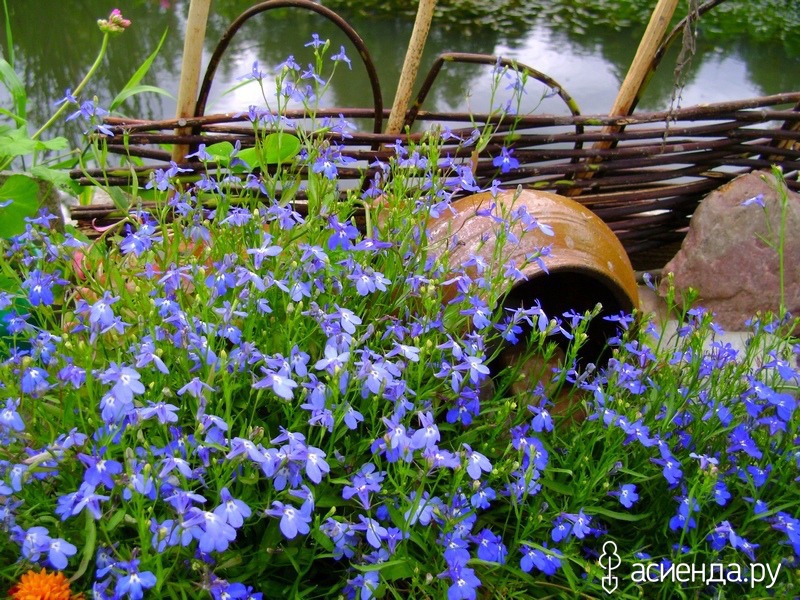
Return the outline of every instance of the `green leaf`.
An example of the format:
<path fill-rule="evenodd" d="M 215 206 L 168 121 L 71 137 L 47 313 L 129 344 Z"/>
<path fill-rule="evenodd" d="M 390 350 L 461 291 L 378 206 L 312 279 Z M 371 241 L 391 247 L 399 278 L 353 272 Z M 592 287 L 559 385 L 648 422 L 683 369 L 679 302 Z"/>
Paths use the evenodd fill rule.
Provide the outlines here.
<path fill-rule="evenodd" d="M 110 186 L 104 189 L 113 201 L 115 207 L 125 212 L 129 210 L 131 202 L 129 197 L 118 187 L 114 186 Z"/>
<path fill-rule="evenodd" d="M 8 59 L 12 67 L 15 62 L 15 54 L 13 40 L 13 33 L 11 25 L 11 20 L 9 14 L 7 1 L 3 0 L 3 5 L 5 20 L 5 29 L 7 44 Z"/>
<path fill-rule="evenodd" d="M 40 145 L 38 149 L 59 150 L 67 149 L 69 147 L 69 143 L 67 139 L 63 137 L 56 137 L 49 140 L 37 140 Z"/>
<path fill-rule="evenodd" d="M 150 92 L 166 96 L 174 100 L 174 96 L 166 90 L 160 87 L 149 85 L 140 85 L 124 89 L 115 97 L 114 102 L 117 102 L 117 106 L 121 105 L 126 100 L 130 97 L 137 94 Z"/>
<path fill-rule="evenodd" d="M 60 137 L 45 141 L 31 139 L 25 126 L 5 132 L 0 138 L 0 156 L 8 157 L 25 155 L 44 150 L 61 150 L 68 147 L 68 142 L 66 138 Z"/>
<path fill-rule="evenodd" d="M 79 192 L 79 187 L 76 181 L 71 178 L 69 172 L 63 169 L 41 166 L 35 166 L 30 170 L 32 176 L 51 182 L 56 188 L 67 188 L 71 190 L 76 194 Z"/>
<path fill-rule="evenodd" d="M 564 495 L 569 496 L 573 495 L 573 491 L 570 486 L 562 483 L 556 482 L 555 480 L 547 478 L 543 478 L 541 481 L 542 485 L 551 490 L 560 494 Z"/>
<path fill-rule="evenodd" d="M 97 532 L 95 523 L 90 511 L 84 511 L 86 518 L 85 534 L 83 544 L 83 552 L 81 561 L 73 576 L 76 579 L 80 578 L 86 571 L 89 565 L 93 561 L 95 554 L 95 548 L 97 536 Z"/>
<path fill-rule="evenodd" d="M 256 148 L 247 148 L 242 150 L 238 153 L 237 157 L 246 162 L 251 169 L 270 164 L 279 164 L 288 161 L 299 153 L 301 148 L 301 141 L 294 135 L 283 132 L 277 132 L 266 135 L 260 145 L 260 151 Z"/>
<path fill-rule="evenodd" d="M 105 527 L 106 531 L 110 531 L 114 529 L 121 523 L 124 518 L 126 514 L 126 508 L 119 508 L 112 516 Z"/>
<path fill-rule="evenodd" d="M 328 552 L 332 552 L 334 548 L 334 545 L 330 538 L 316 527 L 311 529 L 311 536 L 317 544 L 318 544 Z"/>
<path fill-rule="evenodd" d="M 230 142 L 224 141 L 222 142 L 215 143 L 206 147 L 206 152 L 212 157 L 212 161 L 222 165 L 229 165 L 230 157 L 234 150 L 234 146 Z"/>
<path fill-rule="evenodd" d="M 596 514 L 604 516 L 612 519 L 630 522 L 640 521 L 651 517 L 651 513 L 635 514 L 613 511 L 599 507 L 590 507 L 588 506 L 583 508 L 585 512 L 592 515 Z"/>
<path fill-rule="evenodd" d="M 30 154 L 38 150 L 40 146 L 38 141 L 30 138 L 24 128 L 20 128 L 11 131 L 0 137 L 0 156 L 8 157 L 13 156 L 18 156 Z"/>
<path fill-rule="evenodd" d="M 18 291 L 20 287 L 20 285 L 18 281 L 10 277 L 4 275 L 0 275 L 0 290 L 5 292 L 14 293 Z"/>
<path fill-rule="evenodd" d="M 26 122 L 26 120 L 14 113 L 4 108 L 0 108 L 0 115 L 3 115 L 15 121 L 20 125 L 24 125 Z M 1 130 L 0 129 L 0 134 L 5 134 L 12 129 L 7 126 L 3 126 Z"/>
<path fill-rule="evenodd" d="M 4 59 L 0 59 L 0 80 L 8 91 L 12 98 L 15 111 L 22 120 L 26 120 L 27 108 L 27 94 L 24 85 L 10 64 Z"/>
<path fill-rule="evenodd" d="M 262 142 L 262 160 L 263 164 L 279 164 L 287 161 L 299 154 L 301 147 L 301 141 L 294 135 L 283 132 L 275 132 L 267 135 Z"/>
<path fill-rule="evenodd" d="M 25 229 L 25 217 L 35 217 L 39 208 L 39 200 L 38 195 L 39 187 L 33 179 L 24 175 L 19 174 L 10 176 L 0 188 L 0 205 L 10 202 L 0 209 L 0 237 L 7 238 L 23 233 Z"/>
<path fill-rule="evenodd" d="M 259 156 L 257 150 L 252 147 L 251 148 L 247 148 L 240 151 L 237 156 L 238 158 L 247 163 L 251 170 L 259 166 Z"/>
<path fill-rule="evenodd" d="M 374 564 L 360 565 L 352 565 L 357 570 L 363 572 L 369 572 L 378 571 L 382 573 L 387 572 L 390 576 L 385 577 L 388 579 L 394 579 L 406 577 L 412 575 L 412 570 L 407 560 L 403 558 Z"/>
<path fill-rule="evenodd" d="M 112 101 L 109 108 L 110 112 L 114 110 L 119 106 L 129 97 L 141 91 L 152 91 L 161 90 L 157 93 L 161 93 L 170 96 L 168 92 L 159 88 L 147 89 L 142 88 L 149 88 L 152 86 L 139 86 L 141 81 L 147 73 L 152 65 L 166 39 L 169 30 L 166 29 L 163 34 L 156 49 L 145 60 L 132 76 L 117 96 Z"/>

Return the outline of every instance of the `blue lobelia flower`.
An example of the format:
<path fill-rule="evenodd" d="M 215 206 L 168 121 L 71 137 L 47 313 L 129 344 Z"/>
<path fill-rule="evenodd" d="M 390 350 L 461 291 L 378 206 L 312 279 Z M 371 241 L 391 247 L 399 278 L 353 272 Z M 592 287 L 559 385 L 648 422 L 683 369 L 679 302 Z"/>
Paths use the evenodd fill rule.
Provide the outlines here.
<path fill-rule="evenodd" d="M 551 532 L 551 537 L 554 542 L 559 542 L 567 538 L 572 529 L 572 524 L 559 515 L 553 522 L 553 528 Z"/>
<path fill-rule="evenodd" d="M 501 154 L 493 158 L 493 166 L 501 168 L 501 173 L 508 173 L 511 169 L 519 167 L 519 161 L 512 156 L 513 152 L 513 149 L 509 149 L 505 146 L 501 148 Z"/>
<path fill-rule="evenodd" d="M 727 450 L 729 453 L 742 451 L 753 458 L 757 459 L 761 459 L 762 453 L 756 444 L 750 436 L 746 426 L 743 423 L 735 427 L 733 431 L 729 435 L 729 439 L 730 445 Z"/>
<path fill-rule="evenodd" d="M 20 389 L 24 394 L 28 394 L 34 397 L 38 397 L 47 390 L 50 389 L 51 385 L 48 379 L 48 374 L 46 370 L 39 367 L 32 366 L 25 369 L 20 382 Z"/>
<path fill-rule="evenodd" d="M 167 547 L 178 546 L 181 542 L 181 529 L 174 520 L 168 519 L 160 523 L 153 517 L 150 523 L 150 531 L 153 535 L 151 539 L 151 546 L 159 553 L 163 553 Z"/>
<path fill-rule="evenodd" d="M 348 66 L 348 68 L 352 69 L 352 64 L 350 60 L 347 56 L 345 52 L 344 46 L 340 46 L 340 50 L 339 53 L 335 54 L 330 57 L 331 60 L 337 62 L 345 62 Z"/>
<path fill-rule="evenodd" d="M 148 420 L 152 418 L 156 418 L 160 424 L 176 423 L 178 420 L 177 411 L 180 409 L 175 405 L 166 403 L 162 401 L 157 403 L 149 402 L 147 407 L 139 408 L 137 412 L 141 420 Z"/>
<path fill-rule="evenodd" d="M 502 538 L 488 529 L 483 529 L 478 535 L 472 536 L 472 540 L 477 546 L 477 555 L 479 559 L 500 564 L 505 564 L 505 560 L 508 552 L 506 546 L 502 543 Z"/>
<path fill-rule="evenodd" d="M 38 269 L 34 269 L 22 283 L 21 287 L 28 290 L 28 299 L 31 305 L 35 306 L 44 305 L 50 305 L 54 303 L 53 285 L 57 283 L 62 285 L 66 282 L 50 273 L 43 272 Z"/>
<path fill-rule="evenodd" d="M 243 501 L 233 498 L 228 489 L 224 486 L 220 493 L 222 502 L 218 507 L 214 509 L 214 513 L 235 528 L 241 527 L 245 518 L 251 516 L 251 509 Z"/>
<path fill-rule="evenodd" d="M 252 385 L 253 389 L 258 389 L 269 388 L 277 395 L 282 398 L 287 400 L 291 400 L 294 394 L 293 390 L 298 384 L 292 379 L 287 371 L 282 370 L 278 372 L 271 370 L 261 365 L 261 370 L 266 376 L 259 380 Z"/>
<path fill-rule="evenodd" d="M 181 526 L 188 529 L 192 527 L 193 535 L 199 542 L 198 548 L 203 552 L 209 553 L 213 551 L 224 552 L 228 547 L 230 542 L 234 541 L 236 537 L 236 530 L 225 519 L 210 511 L 204 511 L 196 507 L 191 507 L 187 513 L 187 517 Z"/>
<path fill-rule="evenodd" d="M 18 432 L 24 431 L 25 425 L 17 410 L 20 404 L 20 399 L 14 400 L 9 398 L 7 399 L 5 408 L 0 411 L 0 426 Z"/>
<path fill-rule="evenodd" d="M 554 575 L 561 565 L 560 557 L 560 552 L 554 549 L 548 552 L 532 548 L 524 544 L 519 548 L 523 555 L 520 564 L 520 568 L 525 572 L 530 572 L 534 567 L 547 575 Z"/>
<path fill-rule="evenodd" d="M 311 521 L 311 516 L 312 508 L 310 503 L 306 502 L 299 509 L 293 506 L 285 504 L 279 501 L 273 501 L 272 508 L 264 511 L 267 516 L 272 516 L 280 519 L 280 530 L 287 539 L 293 539 L 299 534 L 308 534 L 310 530 L 309 525 Z"/>
<path fill-rule="evenodd" d="M 440 575 L 440 577 L 449 577 L 452 583 L 448 589 L 447 596 L 447 600 L 474 600 L 477 596 L 477 588 L 481 586 L 481 581 L 475 574 L 474 570 L 460 564 L 450 568 L 447 572 Z"/>
<path fill-rule="evenodd" d="M 472 506 L 477 509 L 487 509 L 491 506 L 491 502 L 497 498 L 495 490 L 493 488 L 481 486 L 473 495 L 470 500 Z"/>
<path fill-rule="evenodd" d="M 110 496 L 101 495 L 96 493 L 96 487 L 84 481 L 78 491 L 59 497 L 57 504 L 56 512 L 64 521 L 71 516 L 77 516 L 84 508 L 87 509 L 94 519 L 99 520 L 102 516 L 102 511 L 100 507 L 101 502 L 109 500 Z"/>
<path fill-rule="evenodd" d="M 176 393 L 180 396 L 187 394 L 195 398 L 199 399 L 204 396 L 205 391 L 212 392 L 216 390 L 211 386 L 204 382 L 198 377 L 194 377 L 193 379 L 179 389 Z"/>
<path fill-rule="evenodd" d="M 104 459 L 97 455 L 88 455 L 80 452 L 77 457 L 85 464 L 87 468 L 84 474 L 84 481 L 90 485 L 96 487 L 101 484 L 110 490 L 114 490 L 115 484 L 112 476 L 122 473 L 123 469 L 122 464 L 117 461 Z M 104 449 L 101 449 L 100 455 Z"/>
<path fill-rule="evenodd" d="M 412 449 L 434 448 L 440 439 L 440 432 L 434 420 L 431 411 L 418 414 L 421 426 L 411 437 L 411 445 Z"/>
<path fill-rule="evenodd" d="M 469 546 L 469 541 L 452 532 L 443 536 L 439 541 L 444 549 L 443 553 L 443 557 L 448 568 L 453 568 L 466 565 L 470 559 Z"/>
<path fill-rule="evenodd" d="M 68 564 L 68 557 L 75 555 L 77 551 L 76 546 L 60 538 L 50 539 L 48 550 L 48 559 L 51 565 L 55 568 L 61 570 L 65 569 Z"/>
<path fill-rule="evenodd" d="M 617 497 L 622 505 L 626 508 L 630 509 L 639 498 L 635 484 L 622 484 L 618 490 L 609 492 L 609 495 Z"/>
<path fill-rule="evenodd" d="M 21 545 L 22 556 L 33 562 L 38 562 L 41 553 L 49 551 L 51 539 L 48 531 L 45 527 L 37 526 L 24 530 L 18 527 L 12 532 L 13 536 Z"/>
<path fill-rule="evenodd" d="M 117 567 L 124 570 L 125 574 L 120 576 L 115 587 L 116 596 L 123 597 L 126 595 L 132 600 L 141 600 L 143 597 L 143 590 L 152 588 L 156 585 L 157 580 L 154 574 L 149 571 L 140 572 L 138 568 L 139 563 L 139 559 L 131 559 L 130 561 L 118 563 Z"/>
<path fill-rule="evenodd" d="M 306 474 L 311 481 L 316 484 L 320 483 L 323 475 L 328 473 L 330 469 L 329 465 L 324 459 L 326 455 L 321 449 L 311 446 L 306 446 L 300 454 L 305 463 Z"/>
<path fill-rule="evenodd" d="M 467 443 L 462 443 L 463 447 L 465 448 L 466 466 L 467 473 L 475 480 L 480 479 L 482 472 L 490 473 L 492 470 L 492 465 L 486 456 L 472 449 Z"/>
<path fill-rule="evenodd" d="M 592 532 L 592 528 L 589 525 L 591 521 L 591 517 L 584 514 L 583 510 L 581 509 L 578 514 L 563 513 L 563 516 L 573 522 L 572 529 L 572 533 L 576 538 L 581 539 Z"/>
<path fill-rule="evenodd" d="M 337 349 L 335 344 L 327 344 L 325 347 L 324 358 L 319 359 L 314 365 L 314 368 L 320 371 L 326 370 L 332 375 L 344 366 L 350 358 L 350 352 L 340 352 Z"/>
<path fill-rule="evenodd" d="M 112 325 L 115 317 L 113 310 L 111 306 L 121 298 L 119 296 L 113 297 L 110 292 L 105 291 L 102 297 L 92 304 L 89 311 L 89 321 L 91 325 L 95 326 L 99 329 L 103 329 Z"/>
<path fill-rule="evenodd" d="M 355 592 L 360 590 L 359 600 L 371 600 L 375 597 L 374 592 L 378 589 L 380 581 L 379 571 L 369 571 L 348 581 L 348 585 L 344 588 L 344 592 L 348 594 L 348 598 L 355 598 Z"/>
<path fill-rule="evenodd" d="M 144 393 L 145 389 L 144 385 L 140 381 L 141 376 L 135 369 L 125 366 L 120 366 L 112 362 L 107 370 L 99 374 L 99 378 L 103 383 L 108 384 L 113 383 L 113 387 L 108 393 L 121 403 L 127 405 L 132 404 L 134 395 Z"/>
<path fill-rule="evenodd" d="M 351 241 L 357 238 L 359 234 L 358 229 L 350 222 L 340 223 L 336 215 L 332 215 L 328 217 L 328 222 L 332 230 L 332 233 L 328 240 L 327 245 L 329 250 L 333 250 L 340 247 L 344 250 L 349 250 L 353 247 Z"/>
<path fill-rule="evenodd" d="M 385 539 L 388 535 L 388 530 L 377 521 L 369 517 L 362 515 L 358 515 L 362 524 L 353 526 L 354 529 L 364 531 L 366 532 L 366 539 L 369 545 L 376 549 L 380 549 L 382 545 L 381 541 Z"/>
<path fill-rule="evenodd" d="M 660 459 L 656 458 L 651 458 L 650 461 L 663 467 L 662 472 L 663 476 L 671 486 L 676 486 L 683 476 L 679 461 L 667 451 L 662 453 L 665 457 Z"/>

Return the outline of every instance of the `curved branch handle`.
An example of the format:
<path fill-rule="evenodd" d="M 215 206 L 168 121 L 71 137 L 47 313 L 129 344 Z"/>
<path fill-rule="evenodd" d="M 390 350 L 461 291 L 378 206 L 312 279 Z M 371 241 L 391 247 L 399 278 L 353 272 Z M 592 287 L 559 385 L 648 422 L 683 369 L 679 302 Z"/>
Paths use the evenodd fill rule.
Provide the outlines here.
<path fill-rule="evenodd" d="M 235 35 L 246 21 L 259 14 L 273 9 L 284 8 L 299 8 L 309 10 L 318 14 L 332 22 L 346 35 L 356 48 L 368 74 L 373 97 L 374 113 L 374 133 L 381 133 L 383 118 L 383 103 L 378 76 L 375 66 L 363 40 L 358 34 L 343 18 L 333 11 L 315 2 L 308 0 L 268 0 L 250 8 L 241 14 L 227 29 L 220 40 L 211 57 L 207 67 L 197 100 L 194 116 L 203 116 L 207 102 L 214 76 L 224 53 Z"/>

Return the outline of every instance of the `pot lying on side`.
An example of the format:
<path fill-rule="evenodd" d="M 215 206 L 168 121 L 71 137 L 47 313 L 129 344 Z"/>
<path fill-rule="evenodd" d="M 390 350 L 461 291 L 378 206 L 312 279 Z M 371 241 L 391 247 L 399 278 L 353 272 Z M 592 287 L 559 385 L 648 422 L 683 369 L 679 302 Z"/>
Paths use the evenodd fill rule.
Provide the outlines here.
<path fill-rule="evenodd" d="M 594 308 L 599 303 L 603 306 L 600 314 L 592 320 L 588 329 L 588 339 L 578 354 L 579 364 L 604 364 L 607 360 L 606 341 L 617 333 L 617 323 L 604 320 L 604 316 L 628 313 L 639 306 L 638 288 L 632 266 L 621 243 L 607 225 L 586 207 L 572 200 L 549 192 L 530 190 L 513 191 L 507 190 L 494 196 L 487 192 L 464 197 L 451 203 L 454 212 L 446 211 L 428 223 L 428 240 L 435 252 L 443 252 L 449 247 L 450 264 L 465 264 L 476 254 L 488 263 L 514 259 L 517 265 L 526 265 L 521 270 L 528 279 L 515 284 L 497 310 L 519 307 L 528 308 L 538 303 L 549 317 L 559 317 L 570 309 L 581 314 Z M 522 206 L 541 224 L 552 230 L 552 236 L 538 228 L 523 233 L 523 225 L 518 222 L 511 229 L 520 240 L 518 244 L 506 243 L 500 256 L 496 256 L 496 233 L 503 225 L 491 215 L 508 214 Z M 494 369 L 495 373 L 520 357 L 520 349 L 509 347 L 502 351 Z M 550 256 L 542 258 L 548 272 L 535 262 L 528 263 L 526 256 L 546 246 L 551 246 Z M 569 342 L 563 335 L 555 340 L 563 350 Z M 543 371 L 546 365 L 540 362 L 536 365 Z M 537 380 L 541 373 L 530 373 Z M 554 412 L 564 411 L 557 406 Z"/>

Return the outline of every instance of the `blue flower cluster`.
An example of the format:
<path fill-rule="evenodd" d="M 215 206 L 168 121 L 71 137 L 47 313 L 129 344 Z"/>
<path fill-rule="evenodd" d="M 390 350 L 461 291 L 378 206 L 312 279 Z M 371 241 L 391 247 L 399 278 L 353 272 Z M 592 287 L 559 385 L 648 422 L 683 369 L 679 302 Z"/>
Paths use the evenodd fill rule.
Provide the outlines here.
<path fill-rule="evenodd" d="M 641 336 L 631 315 L 613 316 L 621 329 L 608 363 L 577 367 L 574 350 L 550 378 L 525 381 L 525 393 L 511 393 L 510 384 L 526 377 L 517 366 L 492 373 L 498 346 L 520 343 L 530 356 L 542 352 L 556 332 L 580 345 L 590 318 L 572 312 L 549 316 L 537 305 L 494 311 L 530 263 L 544 267 L 549 247 L 528 254 L 526 265 L 476 254 L 457 266 L 427 247 L 426 219 L 447 213 L 455 195 L 478 189 L 468 165 L 436 154 L 441 137 L 408 149 L 399 143 L 359 191 L 338 189 L 339 170 L 353 166 L 335 143 L 348 130 L 342 122 L 328 122 L 324 142 L 310 136 L 298 158 L 310 180 L 302 191 L 318 201 L 319 213 L 302 215 L 295 204 L 282 201 L 275 189 L 296 190 L 294 174 L 276 184 L 265 172 L 226 178 L 202 171 L 191 185 L 177 186 L 174 179 L 190 172 L 174 164 L 154 174 L 150 186 L 171 218 L 137 208 L 100 244 L 48 229 L 48 218 L 31 219 L 25 233 L 4 244 L 5 259 L 19 278 L 18 289 L 0 291 L 0 307 L 8 334 L 0 343 L 0 528 L 6 535 L 0 554 L 11 563 L 77 570 L 95 599 L 182 596 L 204 592 L 215 599 L 251 600 L 297 594 L 319 586 L 351 598 L 378 598 L 388 589 L 467 600 L 503 589 L 531 595 L 544 578 L 597 591 L 596 562 L 604 535 L 631 541 L 625 560 L 640 559 L 645 549 L 662 562 L 688 552 L 756 558 L 771 544 L 785 550 L 787 565 L 800 555 L 800 514 L 782 492 L 800 478 L 797 398 L 789 391 L 800 376 L 787 354 L 772 348 L 759 368 L 751 371 L 733 349 L 720 343 L 702 351 L 711 316 L 694 310 L 669 357 Z M 554 229 L 522 208 L 495 203 L 476 212 L 498 244 L 516 244 L 530 231 L 552 238 Z M 585 422 L 571 424 L 554 410 L 551 395 L 561 388 L 587 413 Z M 287 96 L 312 76 L 291 59 L 279 66 Z M 286 126 L 254 107 L 247 114 L 255 126 Z M 494 162 L 502 173 L 515 167 L 512 152 L 504 148 Z M 372 229 L 358 226 L 350 211 L 367 205 Z M 390 196 L 398 201 L 397 210 L 382 209 L 381 199 Z M 207 162 L 210 147 L 200 146 L 193 157 Z M 583 566 L 587 576 L 576 583 L 573 564 Z M 260 82 L 264 76 L 255 64 L 247 79 Z M 202 194 L 215 194 L 214 208 L 201 203 Z M 461 140 L 466 148 L 481 138 L 478 132 Z M 350 66 L 343 50 L 332 59 Z M 409 177 L 423 185 L 399 188 Z M 649 514 L 653 503 L 666 513 Z"/>

